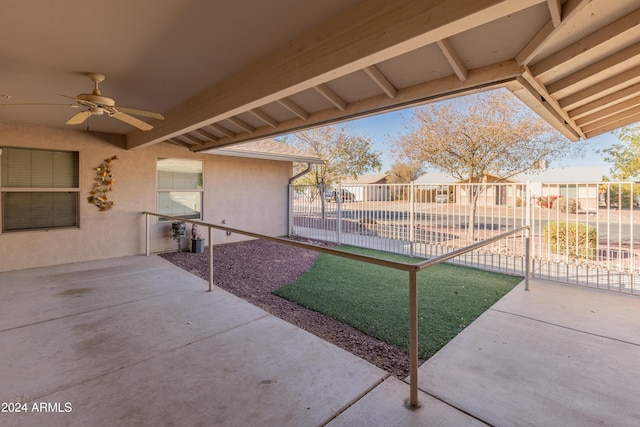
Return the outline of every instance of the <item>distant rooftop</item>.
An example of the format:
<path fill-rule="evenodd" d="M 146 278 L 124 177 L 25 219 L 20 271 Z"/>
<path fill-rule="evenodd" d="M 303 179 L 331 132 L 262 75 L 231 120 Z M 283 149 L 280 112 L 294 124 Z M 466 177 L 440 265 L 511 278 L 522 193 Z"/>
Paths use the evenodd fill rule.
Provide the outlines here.
<path fill-rule="evenodd" d="M 348 178 L 341 181 L 341 184 L 348 184 L 346 185 L 353 184 L 369 184 L 386 183 L 386 178 L 390 175 L 386 174 L 364 174 L 366 175 L 361 175 L 354 179 L 352 178 Z"/>
<path fill-rule="evenodd" d="M 322 164 L 323 162 L 319 157 L 292 146 L 286 144 L 272 139 L 263 139 L 219 148 L 210 151 L 211 154 L 238 157 L 243 157 L 270 160 L 288 161 L 305 163 Z"/>
<path fill-rule="evenodd" d="M 580 167 L 555 168 L 537 172 L 529 172 L 516 175 L 506 180 L 508 182 L 524 182 L 531 181 L 535 182 L 556 183 L 591 182 L 600 182 L 607 171 L 605 166 L 587 166 Z M 459 180 L 449 175 L 442 173 L 426 173 L 413 182 L 419 184 L 450 184 L 459 182 Z"/>

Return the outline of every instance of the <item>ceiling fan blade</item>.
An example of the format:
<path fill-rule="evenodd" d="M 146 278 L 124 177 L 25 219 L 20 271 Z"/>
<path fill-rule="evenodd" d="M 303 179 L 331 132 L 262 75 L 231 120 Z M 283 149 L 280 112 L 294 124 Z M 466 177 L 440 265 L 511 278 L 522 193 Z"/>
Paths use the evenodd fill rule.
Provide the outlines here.
<path fill-rule="evenodd" d="M 160 120 L 164 120 L 164 116 L 158 113 L 143 110 L 127 107 L 125 107 L 117 106 L 118 111 L 120 111 L 124 113 L 137 115 L 140 116 L 152 118 Z"/>
<path fill-rule="evenodd" d="M 71 96 L 57 93 L 59 94 L 56 95 L 72 99 L 77 101 L 77 98 L 75 96 Z"/>
<path fill-rule="evenodd" d="M 70 125 L 74 125 L 83 123 L 92 113 L 88 110 L 84 110 L 76 114 L 67 121 L 66 124 Z"/>
<path fill-rule="evenodd" d="M 110 116 L 138 128 L 142 130 L 149 130 L 153 129 L 153 126 L 149 124 L 134 117 L 119 111 L 114 111 Z"/>
<path fill-rule="evenodd" d="M 0 104 L 0 106 L 64 106 L 74 108 L 79 108 L 79 105 L 75 104 L 68 104 L 48 103 L 3 103 L 5 104 Z"/>

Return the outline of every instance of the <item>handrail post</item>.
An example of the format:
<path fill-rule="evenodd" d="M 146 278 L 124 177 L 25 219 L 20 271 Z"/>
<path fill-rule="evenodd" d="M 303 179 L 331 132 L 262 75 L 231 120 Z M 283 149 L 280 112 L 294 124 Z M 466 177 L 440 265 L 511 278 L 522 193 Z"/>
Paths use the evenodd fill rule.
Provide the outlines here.
<path fill-rule="evenodd" d="M 145 214 L 146 224 L 146 232 L 145 230 L 146 236 L 146 256 L 148 257 L 150 254 L 150 218 L 149 214 Z"/>
<path fill-rule="evenodd" d="M 409 273 L 409 318 L 410 324 L 409 339 L 410 373 L 410 396 L 405 405 L 411 409 L 418 409 L 421 405 L 418 399 L 418 314 L 417 291 L 417 270 L 411 270 Z"/>
<path fill-rule="evenodd" d="M 525 290 L 529 292 L 530 272 L 530 267 L 531 263 L 530 250 L 531 245 L 529 233 L 531 232 L 528 228 L 526 232 L 525 243 Z"/>
<path fill-rule="evenodd" d="M 529 287 L 531 264 L 531 231 L 532 227 L 531 225 L 532 221 L 531 219 L 532 207 L 531 200 L 532 196 L 531 191 L 531 181 L 526 182 L 526 188 L 525 195 L 526 193 L 525 206 L 526 211 L 525 214 L 525 222 L 526 227 L 525 236 L 525 290 L 529 292 Z"/>
<path fill-rule="evenodd" d="M 209 278 L 208 291 L 212 293 L 213 287 L 214 278 L 213 276 L 214 272 L 213 263 L 213 229 L 210 225 L 208 228 L 209 246 Z"/>

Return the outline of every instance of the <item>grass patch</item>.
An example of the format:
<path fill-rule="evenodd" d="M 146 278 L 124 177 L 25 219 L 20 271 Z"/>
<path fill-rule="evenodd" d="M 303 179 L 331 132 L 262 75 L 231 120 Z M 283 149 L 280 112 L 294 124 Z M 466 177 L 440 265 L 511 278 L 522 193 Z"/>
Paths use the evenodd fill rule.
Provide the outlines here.
<path fill-rule="evenodd" d="M 321 254 L 310 270 L 294 282 L 275 291 L 277 295 L 346 323 L 365 333 L 408 352 L 409 330 L 408 295 L 408 273 L 401 271 L 325 254 Z M 419 358 L 428 359 L 523 279 L 509 275 L 485 271 L 449 264 L 440 264 L 418 273 Z M 339 246 L 343 250 L 402 262 L 417 263 L 414 258 L 367 249 L 344 246 Z"/>

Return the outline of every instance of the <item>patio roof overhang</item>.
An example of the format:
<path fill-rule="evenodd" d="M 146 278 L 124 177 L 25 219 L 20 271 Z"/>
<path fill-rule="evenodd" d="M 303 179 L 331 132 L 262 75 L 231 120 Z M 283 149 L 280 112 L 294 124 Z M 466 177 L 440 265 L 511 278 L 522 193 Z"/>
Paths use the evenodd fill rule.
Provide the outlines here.
<path fill-rule="evenodd" d="M 59 101 L 59 97 L 47 98 L 43 94 L 76 94 L 90 83 L 77 73 L 90 70 L 108 75 L 102 91 L 124 105 L 162 112 L 167 120 L 154 122 L 152 131 L 135 130 L 114 120 L 90 117 L 86 130 L 126 134 L 128 150 L 166 141 L 200 152 L 304 129 L 496 88 L 507 88 L 570 140 L 589 138 L 640 120 L 640 4 L 635 0 L 431 0 L 427 1 L 335 0 L 301 7 L 296 0 L 282 0 L 270 7 L 257 0 L 211 5 L 189 2 L 158 8 L 153 0 L 141 0 L 124 12 L 122 2 L 76 4 L 67 0 L 33 8 L 25 3 L 2 7 L 7 24 L 0 28 L 4 40 L 17 40 L 0 50 L 0 56 L 11 64 L 0 71 L 1 93 L 13 97 L 3 103 L 25 101 Z M 67 109 L 2 107 L 0 119 L 60 126 L 71 115 Z M 118 31 L 105 32 L 114 22 L 118 22 Z M 87 30 L 98 37 L 84 37 Z"/>

